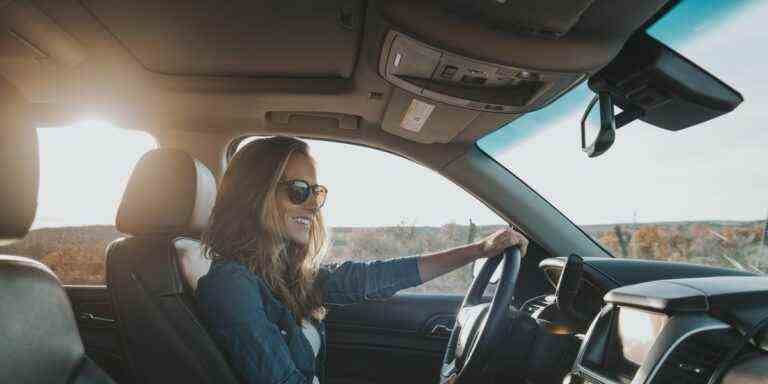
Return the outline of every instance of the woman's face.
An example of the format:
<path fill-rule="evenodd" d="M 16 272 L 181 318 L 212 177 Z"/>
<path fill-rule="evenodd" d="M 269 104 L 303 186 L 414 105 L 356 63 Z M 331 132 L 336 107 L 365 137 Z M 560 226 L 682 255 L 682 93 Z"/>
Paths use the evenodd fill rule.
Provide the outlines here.
<path fill-rule="evenodd" d="M 314 221 L 314 216 L 317 209 L 317 203 L 314 195 L 310 196 L 305 202 L 299 205 L 292 203 L 288 196 L 286 185 L 282 184 L 277 188 L 277 201 L 278 209 L 283 219 L 287 235 L 292 241 L 305 246 L 309 241 L 310 227 Z M 293 153 L 287 163 L 281 182 L 292 180 L 303 180 L 312 185 L 317 185 L 316 171 L 312 161 L 308 156 L 302 153 Z"/>

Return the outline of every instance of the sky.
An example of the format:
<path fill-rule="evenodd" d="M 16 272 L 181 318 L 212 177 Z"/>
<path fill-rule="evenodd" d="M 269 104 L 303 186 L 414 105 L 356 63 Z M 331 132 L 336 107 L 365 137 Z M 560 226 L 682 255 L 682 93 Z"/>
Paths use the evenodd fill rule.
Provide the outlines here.
<path fill-rule="evenodd" d="M 590 160 L 579 149 L 578 119 L 592 94 L 584 86 L 571 92 L 550 107 L 517 120 L 479 142 L 480 147 L 496 158 L 578 224 L 726 219 L 733 220 L 764 219 L 768 209 L 767 129 L 763 128 L 768 118 L 768 52 L 763 48 L 768 40 L 768 2 L 689 0 L 682 5 L 695 3 L 699 8 L 679 8 L 690 19 L 658 28 L 655 35 L 741 92 L 746 101 L 732 113 L 677 133 L 635 122 L 618 131 L 615 145 L 603 156 Z M 479 224 L 503 224 L 500 218 L 466 192 L 434 172 L 394 155 L 352 145 L 340 151 L 342 144 L 311 141 L 312 151 L 318 162 L 318 179 L 330 190 L 324 213 L 329 226 L 373 226 L 407 224 L 439 226 L 450 222 L 466 225 L 470 219 Z M 89 121 L 73 127 L 40 128 L 41 180 L 38 211 L 33 228 L 70 225 L 113 224 L 122 193 L 132 170 L 141 155 L 157 146 L 148 133 L 121 129 L 104 122 Z M 725 11 L 720 4 L 753 3 Z M 705 16 L 713 11 L 727 20 Z M 685 41 L 678 36 L 696 36 Z"/>
<path fill-rule="evenodd" d="M 480 141 L 479 145 L 579 225 L 608 223 L 707 220 L 749 220 L 764 219 L 768 210 L 768 170 L 764 165 L 768 159 L 768 131 L 765 127 L 768 116 L 768 74 L 765 70 L 768 59 L 767 40 L 768 1 L 756 1 L 726 12 L 708 1 L 696 0 L 695 5 L 729 18 L 724 22 L 715 22 L 701 10 L 684 14 L 690 7 L 678 10 L 685 18 L 657 28 L 652 34 L 741 92 L 745 100 L 735 111 L 705 123 L 677 132 L 666 131 L 637 121 L 617 131 L 616 141 L 611 149 L 600 157 L 589 159 L 580 150 L 579 119 L 593 93 L 584 86 L 565 96 L 550 108 L 523 117 Z M 693 38 L 686 40 L 678 37 L 681 30 Z M 719 2 L 737 5 L 744 2 Z"/>

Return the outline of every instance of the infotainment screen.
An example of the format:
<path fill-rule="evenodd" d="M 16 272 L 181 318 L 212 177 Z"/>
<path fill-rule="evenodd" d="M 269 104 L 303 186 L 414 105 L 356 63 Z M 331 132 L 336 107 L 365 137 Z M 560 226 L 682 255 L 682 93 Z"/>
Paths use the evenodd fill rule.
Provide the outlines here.
<path fill-rule="evenodd" d="M 660 333 L 667 320 L 666 315 L 625 307 L 619 308 L 618 325 L 618 341 L 622 351 L 623 359 L 627 362 L 639 366 L 644 362 L 651 347 Z"/>

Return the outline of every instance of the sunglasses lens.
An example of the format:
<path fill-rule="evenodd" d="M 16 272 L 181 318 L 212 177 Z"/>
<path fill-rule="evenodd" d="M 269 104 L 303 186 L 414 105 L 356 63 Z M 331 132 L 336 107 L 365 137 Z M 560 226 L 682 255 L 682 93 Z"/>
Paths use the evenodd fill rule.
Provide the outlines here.
<path fill-rule="evenodd" d="M 288 196 L 290 200 L 293 204 L 299 205 L 304 203 L 308 199 L 311 192 L 310 187 L 306 182 L 300 181 L 292 181 L 288 186 Z"/>

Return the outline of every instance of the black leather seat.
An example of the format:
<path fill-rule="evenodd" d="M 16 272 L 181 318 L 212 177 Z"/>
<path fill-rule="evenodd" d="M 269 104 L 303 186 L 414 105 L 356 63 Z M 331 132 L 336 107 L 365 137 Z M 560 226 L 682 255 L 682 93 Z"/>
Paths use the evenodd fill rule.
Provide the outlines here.
<path fill-rule="evenodd" d="M 69 299 L 56 276 L 43 264 L 25 257 L 0 255 L 0 383 L 20 383 L 31 384 L 42 383 L 107 384 L 113 382 L 102 370 L 86 357 Z M 15 114 L 3 113 L 0 117 L 0 194 L 0 243 L 8 243 L 25 236 L 35 216 L 37 203 L 39 168 L 36 130 Z M 8 90 L 7 84 L 0 84 L 0 90 Z M 0 98 L 0 103 L 8 103 L 8 98 Z M 18 95 L 3 95 L 11 97 L 18 99 Z"/>
<path fill-rule="evenodd" d="M 140 160 L 132 174 L 117 215 L 116 228 L 129 236 L 112 242 L 107 250 L 107 283 L 129 369 L 136 383 L 238 383 L 229 365 L 196 316 L 193 291 L 198 278 L 207 272 L 210 262 L 202 256 L 197 238 L 206 225 L 215 200 L 216 184 L 213 174 L 201 163 L 182 151 L 171 149 L 159 149 L 148 153 Z"/>
<path fill-rule="evenodd" d="M 69 299 L 56 276 L 44 265 L 34 260 L 23 257 L 1 255 L 0 260 L 0 383 L 50 384 L 54 383 L 91 384 L 106 384 L 114 381 L 86 356 Z"/>

